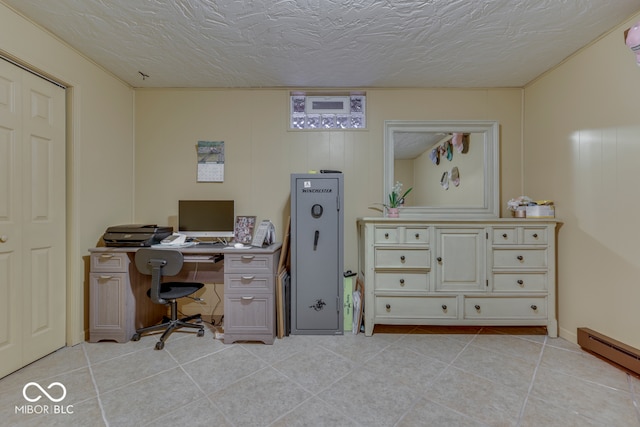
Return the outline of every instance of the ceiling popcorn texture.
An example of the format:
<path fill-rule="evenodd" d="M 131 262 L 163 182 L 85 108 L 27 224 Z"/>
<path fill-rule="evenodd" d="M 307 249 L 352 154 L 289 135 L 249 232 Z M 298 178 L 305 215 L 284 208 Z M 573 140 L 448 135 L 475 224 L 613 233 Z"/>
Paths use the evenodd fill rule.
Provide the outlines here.
<path fill-rule="evenodd" d="M 0 0 L 53 33 L 80 52 L 134 87 L 521 87 L 640 10 L 639 0 L 279 0 Z"/>

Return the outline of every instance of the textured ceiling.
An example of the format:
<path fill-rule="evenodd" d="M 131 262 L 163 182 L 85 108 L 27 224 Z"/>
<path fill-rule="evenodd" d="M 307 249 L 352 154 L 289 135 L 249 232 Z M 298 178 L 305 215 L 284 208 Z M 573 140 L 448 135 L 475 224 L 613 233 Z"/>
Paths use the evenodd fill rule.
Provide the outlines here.
<path fill-rule="evenodd" d="M 0 0 L 50 31 L 84 54 L 134 87 L 521 87 L 640 10 L 639 0 L 305 0 Z M 144 80 L 139 72 L 149 75 Z"/>

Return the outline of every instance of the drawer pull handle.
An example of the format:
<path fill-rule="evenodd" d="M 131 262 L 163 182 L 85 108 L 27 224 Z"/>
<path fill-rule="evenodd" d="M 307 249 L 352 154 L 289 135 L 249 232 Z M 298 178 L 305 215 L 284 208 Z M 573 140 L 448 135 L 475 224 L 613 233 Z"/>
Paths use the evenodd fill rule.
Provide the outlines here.
<path fill-rule="evenodd" d="M 531 305 L 531 309 L 535 311 L 537 310 L 537 306 L 535 305 Z"/>
<path fill-rule="evenodd" d="M 447 305 L 444 304 L 440 307 L 442 307 L 442 310 L 446 311 L 447 309 Z"/>
<path fill-rule="evenodd" d="M 501 236 L 505 239 L 507 239 L 508 235 L 505 233 Z"/>
<path fill-rule="evenodd" d="M 517 258 L 519 261 L 523 261 L 524 257 L 522 255 L 518 255 Z"/>
<path fill-rule="evenodd" d="M 403 263 L 405 261 L 405 257 L 403 254 L 401 257 L 400 255 L 400 259 Z"/>
<path fill-rule="evenodd" d="M 442 257 L 437 257 L 437 262 L 440 263 L 442 262 Z"/>
<path fill-rule="evenodd" d="M 388 239 L 389 237 L 389 233 L 385 233 L 384 235 L 385 239 Z"/>
<path fill-rule="evenodd" d="M 255 258 L 255 256 L 251 255 L 243 255 L 241 258 L 244 260 L 251 260 Z"/>
<path fill-rule="evenodd" d="M 536 232 L 535 234 L 534 232 L 533 237 L 537 239 L 538 238 L 538 234 Z"/>
<path fill-rule="evenodd" d="M 389 311 L 391 307 L 391 305 L 390 304 L 386 304 L 386 310 Z"/>
<path fill-rule="evenodd" d="M 404 286 L 405 282 L 405 281 L 402 277 L 399 281 L 400 285 L 403 286 Z"/>
<path fill-rule="evenodd" d="M 252 280 L 256 277 L 253 275 L 251 276 L 242 276 L 242 279 L 245 280 L 250 281 L 248 280 Z"/>
<path fill-rule="evenodd" d="M 241 299 L 244 300 L 252 300 L 255 298 L 252 296 L 242 296 Z"/>
<path fill-rule="evenodd" d="M 101 275 L 98 277 L 102 280 L 109 280 L 113 278 L 113 276 L 109 275 Z"/>
<path fill-rule="evenodd" d="M 100 258 L 105 259 L 109 259 L 113 258 L 113 255 L 111 254 L 102 254 L 101 253 Z"/>
<path fill-rule="evenodd" d="M 478 311 L 480 311 L 480 307 L 481 309 L 480 305 L 475 305 L 475 309 Z"/>
<path fill-rule="evenodd" d="M 517 284 L 521 286 L 525 285 L 524 284 L 524 281 L 520 279 L 518 281 L 517 279 Z"/>

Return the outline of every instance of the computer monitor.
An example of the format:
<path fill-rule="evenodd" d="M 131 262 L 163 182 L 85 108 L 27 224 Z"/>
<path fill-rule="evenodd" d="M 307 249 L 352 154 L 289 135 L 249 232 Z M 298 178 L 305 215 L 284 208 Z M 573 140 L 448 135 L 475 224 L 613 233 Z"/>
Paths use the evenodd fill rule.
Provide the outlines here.
<path fill-rule="evenodd" d="M 234 224 L 235 216 L 233 200 L 179 200 L 178 219 L 178 232 L 194 238 L 234 238 Z"/>

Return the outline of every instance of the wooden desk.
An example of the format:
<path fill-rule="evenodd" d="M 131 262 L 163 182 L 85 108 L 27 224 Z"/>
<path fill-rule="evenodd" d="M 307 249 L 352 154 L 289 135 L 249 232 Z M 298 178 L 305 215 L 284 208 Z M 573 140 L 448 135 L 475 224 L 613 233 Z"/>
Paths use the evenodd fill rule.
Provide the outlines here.
<path fill-rule="evenodd" d="M 181 272 L 195 270 L 198 264 L 217 262 L 222 255 L 225 265 L 224 278 L 225 344 L 240 340 L 257 340 L 271 344 L 275 337 L 275 283 L 281 244 L 275 244 L 265 248 L 236 249 L 232 247 L 196 246 L 179 249 L 185 257 L 185 263 Z M 108 340 L 119 342 L 128 342 L 137 329 L 158 323 L 167 312 L 166 306 L 152 303 L 146 294 L 150 286 L 150 276 L 140 274 L 135 267 L 134 257 L 137 247 L 99 247 L 90 249 L 90 290 L 89 313 L 90 323 L 89 342 Z"/>

